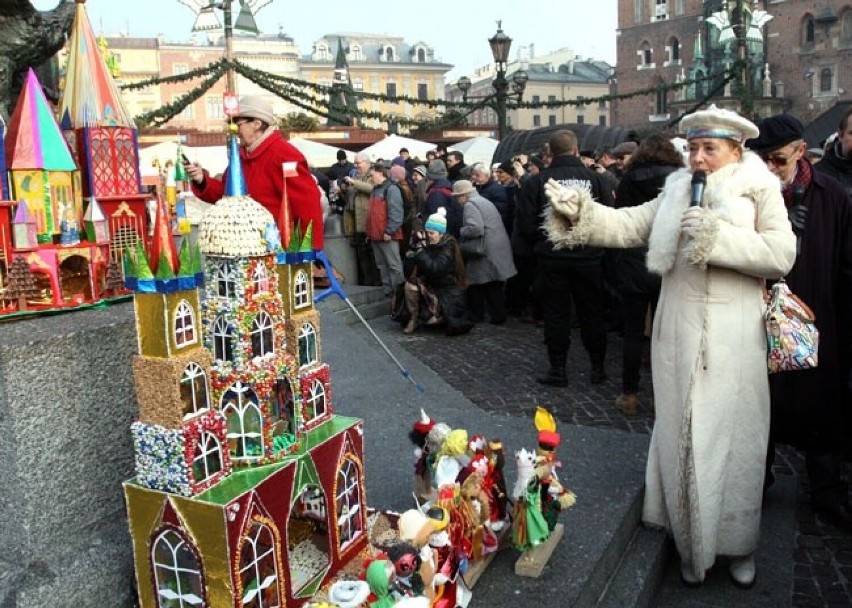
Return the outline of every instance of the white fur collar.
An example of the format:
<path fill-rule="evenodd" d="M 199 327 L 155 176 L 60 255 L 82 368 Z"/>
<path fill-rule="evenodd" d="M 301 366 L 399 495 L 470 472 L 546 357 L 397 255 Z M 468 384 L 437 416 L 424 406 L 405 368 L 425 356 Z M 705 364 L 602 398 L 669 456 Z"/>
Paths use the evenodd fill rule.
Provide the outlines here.
<path fill-rule="evenodd" d="M 780 190 L 781 186 L 777 177 L 771 173 L 757 155 L 751 152 L 746 152 L 741 162 L 730 164 L 708 175 L 702 207 L 713 213 L 719 220 L 738 225 L 753 225 L 755 216 L 754 193 L 766 189 Z M 660 201 L 649 238 L 647 262 L 648 269 L 662 276 L 674 267 L 680 246 L 681 234 L 681 217 L 689 204 L 692 173 L 686 167 L 669 176 L 661 193 Z"/>

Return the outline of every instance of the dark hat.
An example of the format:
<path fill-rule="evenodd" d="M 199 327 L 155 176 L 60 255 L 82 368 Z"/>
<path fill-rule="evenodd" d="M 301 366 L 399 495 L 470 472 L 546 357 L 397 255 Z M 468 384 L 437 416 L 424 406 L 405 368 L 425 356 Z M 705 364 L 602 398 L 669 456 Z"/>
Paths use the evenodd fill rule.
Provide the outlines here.
<path fill-rule="evenodd" d="M 770 152 L 797 140 L 802 139 L 804 128 L 801 122 L 793 116 L 788 114 L 781 114 L 763 119 L 758 124 L 759 136 L 745 142 L 746 147 L 758 153 Z"/>
<path fill-rule="evenodd" d="M 413 169 L 413 173 L 417 173 L 424 177 L 425 178 L 427 173 L 427 169 L 426 167 L 422 165 L 418 165 Z"/>
<path fill-rule="evenodd" d="M 582 157 L 590 158 L 594 159 L 596 156 L 596 151 L 591 149 L 585 149 L 587 150 L 582 150 L 579 152 L 579 156 Z"/>
<path fill-rule="evenodd" d="M 628 156 L 633 154 L 638 147 L 636 143 L 632 141 L 625 141 L 618 145 L 610 151 L 609 155 L 614 158 L 620 158 L 624 156 Z"/>
<path fill-rule="evenodd" d="M 511 161 L 504 161 L 498 166 L 498 170 L 502 171 L 510 175 L 514 175 L 514 167 Z"/>
<path fill-rule="evenodd" d="M 347 157 L 345 150 L 339 149 L 337 152 L 336 156 L 337 160 L 345 160 Z"/>

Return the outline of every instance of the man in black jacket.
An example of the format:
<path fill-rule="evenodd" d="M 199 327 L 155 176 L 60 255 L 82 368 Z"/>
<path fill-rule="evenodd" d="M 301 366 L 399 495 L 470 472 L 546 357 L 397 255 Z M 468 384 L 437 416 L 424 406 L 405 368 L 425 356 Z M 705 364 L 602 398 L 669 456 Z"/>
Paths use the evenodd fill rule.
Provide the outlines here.
<path fill-rule="evenodd" d="M 566 364 L 571 332 L 571 305 L 572 299 L 580 321 L 582 342 L 590 357 L 592 369 L 591 383 L 602 383 L 605 379 L 604 362 L 606 347 L 602 277 L 603 249 L 592 247 L 555 250 L 543 231 L 544 213 L 550 204 L 544 192 L 544 184 L 551 179 L 566 185 L 581 185 L 588 188 L 596 201 L 611 206 L 613 202 L 612 191 L 600 176 L 586 168 L 579 159 L 576 134 L 569 130 L 558 130 L 550 137 L 549 146 L 553 159 L 549 166 L 525 181 L 518 197 L 516 226 L 519 236 L 532 245 L 538 262 L 542 312 L 544 320 L 544 334 L 550 366 L 546 374 L 537 381 L 543 384 L 561 387 L 567 386 Z"/>
<path fill-rule="evenodd" d="M 843 184 L 848 194 L 852 195 L 852 107 L 849 107 L 843 115 L 840 122 L 836 140 L 825 152 L 823 158 L 816 167 L 817 171 L 835 178 Z"/>

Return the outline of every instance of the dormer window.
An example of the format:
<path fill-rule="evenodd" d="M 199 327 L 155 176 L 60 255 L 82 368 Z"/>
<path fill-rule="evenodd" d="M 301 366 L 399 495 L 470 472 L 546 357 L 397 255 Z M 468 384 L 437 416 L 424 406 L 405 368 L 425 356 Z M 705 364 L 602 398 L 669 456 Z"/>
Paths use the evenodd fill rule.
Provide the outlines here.
<path fill-rule="evenodd" d="M 363 61 L 363 54 L 361 46 L 354 43 L 350 48 L 350 56 L 349 58 L 353 61 Z"/>
<path fill-rule="evenodd" d="M 420 63 L 425 63 L 426 61 L 426 53 L 425 49 L 421 48 L 420 47 L 417 51 L 417 62 Z"/>
<path fill-rule="evenodd" d="M 395 55 L 394 48 L 389 45 L 380 50 L 379 53 L 381 55 L 383 54 L 386 62 L 393 62 L 395 59 Z"/>
<path fill-rule="evenodd" d="M 319 61 L 326 61 L 330 59 L 328 47 L 324 44 L 321 44 L 316 47 L 316 59 Z"/>

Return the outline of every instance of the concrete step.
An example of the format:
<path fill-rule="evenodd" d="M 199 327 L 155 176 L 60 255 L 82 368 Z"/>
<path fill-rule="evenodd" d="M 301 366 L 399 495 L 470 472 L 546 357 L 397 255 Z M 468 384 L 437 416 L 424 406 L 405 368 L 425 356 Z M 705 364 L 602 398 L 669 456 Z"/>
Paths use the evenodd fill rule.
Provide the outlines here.
<path fill-rule="evenodd" d="M 611 578 L 598 603 L 598 608 L 648 608 L 652 606 L 665 573 L 671 547 L 664 530 L 652 530 L 640 525 L 636 529 L 617 569 Z"/>
<path fill-rule="evenodd" d="M 388 315 L 390 307 L 390 297 L 384 296 L 382 287 L 351 285 L 344 285 L 343 288 L 350 301 L 357 309 L 364 319 L 368 320 Z M 323 300 L 321 310 L 332 312 L 341 316 L 347 324 L 360 323 L 355 314 L 343 299 L 333 293 L 332 295 Z"/>

